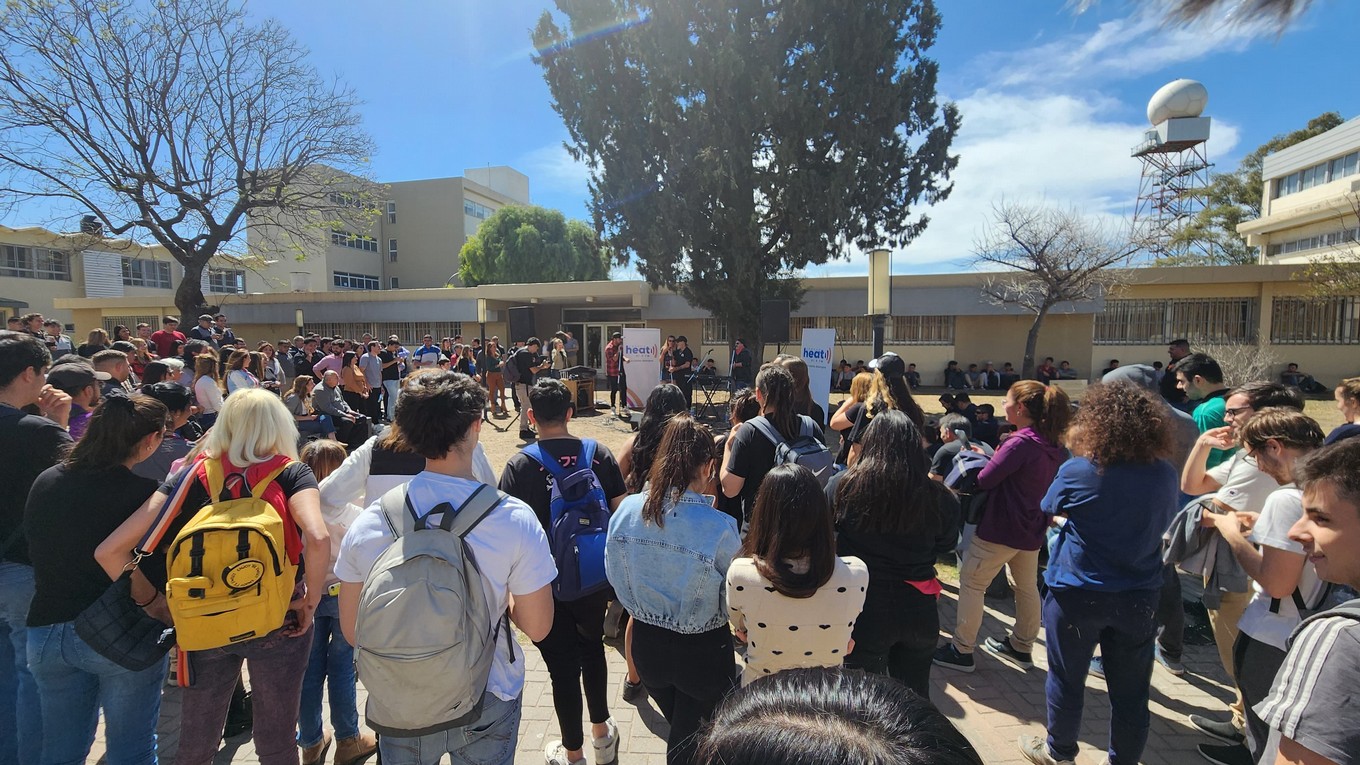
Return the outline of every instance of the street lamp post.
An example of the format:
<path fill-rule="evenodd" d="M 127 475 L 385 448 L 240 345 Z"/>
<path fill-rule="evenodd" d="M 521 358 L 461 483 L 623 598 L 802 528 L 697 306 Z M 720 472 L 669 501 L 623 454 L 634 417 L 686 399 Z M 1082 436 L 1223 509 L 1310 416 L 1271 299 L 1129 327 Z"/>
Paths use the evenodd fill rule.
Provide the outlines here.
<path fill-rule="evenodd" d="M 868 298 L 868 313 L 872 322 L 872 336 L 873 358 L 879 358 L 884 354 L 886 319 L 891 313 L 891 254 L 890 250 L 879 248 L 869 253 Z"/>

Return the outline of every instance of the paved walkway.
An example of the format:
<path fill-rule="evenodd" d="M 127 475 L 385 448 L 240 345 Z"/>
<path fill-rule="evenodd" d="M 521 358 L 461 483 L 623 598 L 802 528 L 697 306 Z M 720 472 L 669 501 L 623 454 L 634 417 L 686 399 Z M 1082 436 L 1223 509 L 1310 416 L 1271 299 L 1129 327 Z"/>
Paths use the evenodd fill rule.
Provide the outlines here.
<path fill-rule="evenodd" d="M 1042 735 L 1045 704 L 1043 636 L 1035 652 L 1036 668 L 1026 671 L 980 652 L 977 672 L 969 675 L 936 668 L 932 675 L 932 700 L 968 736 L 988 765 L 1018 765 L 1025 762 L 1016 749 L 1015 740 L 1023 733 Z M 1213 646 L 1187 647 L 1186 674 L 1178 679 L 1158 667 L 1154 672 L 1151 705 L 1153 720 L 1149 744 L 1142 761 L 1144 765 L 1164 765 L 1200 761 L 1193 747 L 1208 740 L 1191 729 L 1185 717 L 1192 712 L 1224 713 L 1231 696 Z M 664 765 L 666 724 L 654 706 L 644 703 L 636 706 L 622 701 L 620 688 L 625 668 L 620 650 L 608 651 L 612 687 L 611 710 L 621 732 L 620 761 L 624 765 Z M 526 651 L 528 672 L 516 765 L 540 765 L 544 743 L 558 737 L 547 672 L 538 653 L 530 646 Z M 1103 681 L 1090 678 L 1078 762 L 1083 765 L 1103 764 L 1110 712 Z M 172 763 L 178 732 L 178 690 L 167 687 L 161 717 L 161 763 Z M 259 763 L 250 741 L 243 736 L 226 743 L 215 763 Z M 983 634 L 1003 635 L 1003 628 L 1013 623 L 1008 603 L 990 601 Z M 941 601 L 941 619 L 947 630 L 955 621 L 956 589 L 949 584 Z M 102 725 L 90 762 L 103 762 Z"/>

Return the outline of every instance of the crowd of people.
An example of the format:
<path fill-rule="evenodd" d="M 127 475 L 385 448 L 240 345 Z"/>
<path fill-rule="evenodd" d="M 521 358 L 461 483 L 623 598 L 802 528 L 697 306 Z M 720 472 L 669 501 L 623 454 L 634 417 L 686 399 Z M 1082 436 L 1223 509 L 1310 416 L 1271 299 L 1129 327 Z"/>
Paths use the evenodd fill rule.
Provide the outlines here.
<path fill-rule="evenodd" d="M 170 672 L 183 690 L 177 763 L 210 763 L 243 706 L 261 763 L 360 763 L 379 750 L 384 763 L 512 762 L 526 674 L 516 629 L 531 641 L 547 667 L 560 735 L 544 748 L 546 765 L 616 762 L 622 732 L 611 712 L 604 637 L 609 619 L 625 620 L 623 699 L 651 698 L 668 722 L 668 763 L 889 762 L 981 763 L 978 753 L 930 702 L 932 670 L 977 671 L 977 649 L 1026 670 L 1045 631 L 1047 736 L 1021 738 L 1023 756 L 1040 765 L 1074 762 L 1088 675 L 1104 676 L 1110 699 L 1109 763 L 1138 763 L 1150 732 L 1148 704 L 1153 666 L 1182 673 L 1182 575 L 1201 577 L 1221 657 L 1239 695 L 1227 710 L 1200 710 L 1190 721 L 1220 743 L 1199 747 L 1215 763 L 1354 763 L 1360 743 L 1347 701 L 1360 678 L 1360 601 L 1338 606 L 1360 583 L 1360 378 L 1334 390 L 1346 424 L 1325 436 L 1295 389 L 1270 381 L 1228 386 L 1216 360 L 1173 343 L 1167 367 L 1113 366 L 1076 407 L 1060 387 L 1037 380 L 1007 380 L 1002 415 L 974 403 L 971 380 L 940 399 L 946 413 L 931 427 L 913 393 L 915 368 L 889 352 L 847 379 L 847 400 L 829 414 L 812 400 L 806 363 L 792 355 L 757 365 L 742 343 L 732 350 L 749 373 L 729 403 L 731 430 L 717 435 L 691 414 L 694 355 L 679 336 L 663 355 L 668 377 L 648 397 L 637 433 L 619 452 L 573 433 L 574 395 L 553 373 L 568 369 L 567 335 L 513 343 L 424 336 L 421 343 L 303 336 L 250 350 L 221 316 L 204 315 L 186 336 L 170 316 L 159 330 L 120 327 L 77 346 L 38 316 L 0 335 L 0 447 L 7 448 L 0 500 L 2 674 L 0 764 L 83 762 L 103 714 L 109 763 L 155 763 L 162 689 Z M 491 464 L 479 439 L 488 414 L 505 416 L 508 384 L 527 444 L 501 467 Z M 1007 634 L 986 634 L 984 593 L 1004 569 L 1014 593 L 1017 619 Z M 959 557 L 957 623 L 940 624 L 937 560 Z M 359 681 L 369 694 L 362 725 L 355 694 Z M 622 377 L 618 352 L 604 359 Z"/>

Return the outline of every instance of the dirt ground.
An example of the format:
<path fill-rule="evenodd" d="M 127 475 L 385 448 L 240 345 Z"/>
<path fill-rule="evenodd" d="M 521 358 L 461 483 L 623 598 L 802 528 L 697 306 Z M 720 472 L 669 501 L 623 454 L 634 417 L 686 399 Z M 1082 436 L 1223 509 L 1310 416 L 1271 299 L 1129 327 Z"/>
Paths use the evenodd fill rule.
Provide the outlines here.
<path fill-rule="evenodd" d="M 608 391 L 596 391 L 597 409 L 579 411 L 568 428 L 574 435 L 596 439 L 617 454 L 633 432 L 630 423 L 613 415 L 608 409 Z M 518 438 L 519 421 L 511 424 L 511 419 L 490 419 L 498 427 L 507 429 L 503 433 L 486 424 L 482 428 L 481 441 L 494 468 L 499 472 L 507 462 L 525 443 Z M 1333 402 L 1328 399 L 1311 399 L 1306 402 L 1305 413 L 1318 420 L 1325 434 L 1343 422 Z M 929 418 L 943 415 L 938 399 L 941 389 L 922 389 L 915 396 Z M 702 421 L 714 430 L 715 435 L 725 432 L 728 426 L 716 414 L 721 407 L 716 405 L 711 409 L 701 407 Z M 1004 395 L 975 394 L 970 396 L 975 404 L 992 403 L 1000 419 Z M 831 409 L 833 413 L 844 394 L 831 394 Z M 703 402 L 701 395 L 696 391 L 696 404 Z M 714 397 L 716 402 L 723 399 L 723 393 Z"/>

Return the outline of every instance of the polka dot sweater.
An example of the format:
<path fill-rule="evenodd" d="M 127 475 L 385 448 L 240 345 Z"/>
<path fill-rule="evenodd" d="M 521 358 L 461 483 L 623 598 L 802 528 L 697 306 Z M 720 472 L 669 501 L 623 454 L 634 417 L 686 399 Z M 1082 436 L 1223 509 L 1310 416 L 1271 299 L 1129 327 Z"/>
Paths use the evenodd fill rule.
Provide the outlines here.
<path fill-rule="evenodd" d="M 745 630 L 747 643 L 742 683 L 747 684 L 757 678 L 791 668 L 841 666 L 855 623 L 863 607 L 869 577 L 866 564 L 857 557 L 840 557 L 829 581 L 809 598 L 790 598 L 779 593 L 768 580 L 761 576 L 751 558 L 735 558 L 727 574 L 727 593 L 730 620 L 734 630 Z"/>

